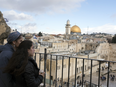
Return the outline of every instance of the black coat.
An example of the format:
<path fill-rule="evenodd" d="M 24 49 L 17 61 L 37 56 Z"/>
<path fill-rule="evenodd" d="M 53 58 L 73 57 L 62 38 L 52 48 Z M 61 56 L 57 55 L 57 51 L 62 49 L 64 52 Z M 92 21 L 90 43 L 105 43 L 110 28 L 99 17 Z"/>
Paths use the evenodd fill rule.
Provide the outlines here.
<path fill-rule="evenodd" d="M 7 73 L 3 73 L 3 70 L 5 66 L 6 66 L 14 51 L 13 46 L 9 44 L 4 44 L 6 45 L 1 46 L 3 45 L 0 45 L 0 87 L 13 87 L 14 83 L 12 75 L 11 75 Z"/>
<path fill-rule="evenodd" d="M 18 76 L 13 76 L 15 77 L 16 85 L 15 87 L 38 87 L 40 84 L 41 82 L 42 84 L 43 76 L 39 75 L 39 70 L 36 63 L 34 59 L 30 58 L 29 59 L 27 65 L 26 65 L 24 73 L 22 73 L 22 74 Z"/>

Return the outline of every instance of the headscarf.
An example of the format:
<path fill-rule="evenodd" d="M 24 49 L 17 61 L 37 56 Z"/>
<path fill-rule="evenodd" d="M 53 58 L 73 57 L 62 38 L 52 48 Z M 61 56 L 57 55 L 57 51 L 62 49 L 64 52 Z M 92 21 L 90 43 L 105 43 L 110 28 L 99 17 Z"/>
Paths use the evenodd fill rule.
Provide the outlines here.
<path fill-rule="evenodd" d="M 8 42 L 11 42 L 16 40 L 21 34 L 17 31 L 15 32 L 10 33 L 7 39 Z"/>

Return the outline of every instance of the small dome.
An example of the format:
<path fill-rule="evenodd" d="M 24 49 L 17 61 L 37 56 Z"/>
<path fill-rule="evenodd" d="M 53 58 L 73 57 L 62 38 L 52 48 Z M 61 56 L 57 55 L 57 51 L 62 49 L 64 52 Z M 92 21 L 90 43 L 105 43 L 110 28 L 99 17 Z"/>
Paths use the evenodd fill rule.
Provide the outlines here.
<path fill-rule="evenodd" d="M 25 35 L 25 39 L 31 39 L 33 36 L 32 35 L 28 33 L 28 34 Z"/>
<path fill-rule="evenodd" d="M 71 21 L 67 20 L 67 24 L 70 24 L 70 22 Z"/>
<path fill-rule="evenodd" d="M 80 33 L 81 33 L 81 29 L 77 26 L 75 25 L 71 28 L 71 32 Z"/>

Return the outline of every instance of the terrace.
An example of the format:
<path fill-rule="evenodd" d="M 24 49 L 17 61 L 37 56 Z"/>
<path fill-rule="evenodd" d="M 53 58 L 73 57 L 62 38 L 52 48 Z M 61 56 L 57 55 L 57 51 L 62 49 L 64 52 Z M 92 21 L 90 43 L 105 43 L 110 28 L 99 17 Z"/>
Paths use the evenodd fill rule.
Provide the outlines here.
<path fill-rule="evenodd" d="M 110 79 L 110 73 L 115 72 L 115 68 L 114 71 L 111 67 L 111 64 L 115 64 L 116 62 L 112 61 L 102 60 L 94 59 L 84 58 L 76 57 L 61 55 L 57 55 L 47 54 L 46 51 L 47 53 L 46 48 L 44 53 L 35 53 L 35 57 L 34 58 L 38 64 L 39 68 L 44 70 L 45 74 L 46 72 L 43 83 L 43 87 L 59 87 L 59 84 L 62 87 L 113 87 L 111 82 Z M 81 66 L 81 72 L 79 72 L 78 63 L 81 59 L 82 63 L 81 61 L 82 68 Z M 67 69 L 64 69 L 64 62 L 66 59 L 67 61 Z M 106 77 L 105 82 L 103 82 L 103 80 L 101 78 L 102 75 Z M 72 59 L 76 61 L 73 61 L 74 66 L 71 67 L 71 65 Z M 104 70 L 102 70 L 104 64 L 108 66 L 104 68 L 106 69 Z M 81 79 L 81 85 L 77 84 L 78 81 L 79 83 Z M 59 62 L 61 67 L 59 71 L 59 64 L 58 64 Z M 85 66 L 86 62 L 88 65 L 89 66 Z M 97 62 L 97 64 L 95 63 L 94 65 L 94 62 Z M 99 67 L 96 69 L 94 68 Z M 89 64 L 88 62 L 89 60 Z M 38 55 L 40 56 L 37 56 Z M 98 74 L 95 74 L 96 73 Z"/>

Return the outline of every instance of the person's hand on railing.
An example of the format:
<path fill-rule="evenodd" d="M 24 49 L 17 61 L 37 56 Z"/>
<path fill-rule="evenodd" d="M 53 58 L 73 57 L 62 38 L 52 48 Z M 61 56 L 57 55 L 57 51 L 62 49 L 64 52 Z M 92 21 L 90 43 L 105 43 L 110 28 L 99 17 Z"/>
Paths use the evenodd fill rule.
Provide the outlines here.
<path fill-rule="evenodd" d="M 43 73 L 39 73 L 40 76 L 41 74 L 44 78 L 45 72 L 41 72 Z"/>
<path fill-rule="evenodd" d="M 41 74 L 44 78 L 45 72 L 42 70 L 40 70 L 39 73 L 40 76 Z"/>

